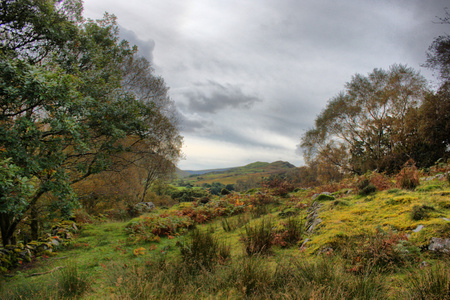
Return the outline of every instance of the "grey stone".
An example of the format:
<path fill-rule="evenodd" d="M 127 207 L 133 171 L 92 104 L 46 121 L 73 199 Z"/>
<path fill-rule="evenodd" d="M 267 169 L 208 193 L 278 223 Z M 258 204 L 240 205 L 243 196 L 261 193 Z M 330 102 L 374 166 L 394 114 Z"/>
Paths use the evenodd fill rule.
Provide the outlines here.
<path fill-rule="evenodd" d="M 155 209 L 156 206 L 152 203 L 154 202 L 140 202 L 135 205 L 135 209 L 141 214 L 143 214 L 149 212 L 154 209 Z"/>
<path fill-rule="evenodd" d="M 450 253 L 450 239 L 446 239 L 438 238 L 433 237 L 432 239 L 431 237 L 430 243 L 428 249 L 431 251 L 446 253 Z"/>
<path fill-rule="evenodd" d="M 308 229 L 308 232 L 311 233 L 312 233 L 317 226 L 321 223 L 322 223 L 322 219 L 318 218 L 316 218 L 311 224 Z"/>
<path fill-rule="evenodd" d="M 416 233 L 421 231 L 424 227 L 423 225 L 418 225 L 416 229 L 413 230 L 413 232 L 417 232 Z"/>

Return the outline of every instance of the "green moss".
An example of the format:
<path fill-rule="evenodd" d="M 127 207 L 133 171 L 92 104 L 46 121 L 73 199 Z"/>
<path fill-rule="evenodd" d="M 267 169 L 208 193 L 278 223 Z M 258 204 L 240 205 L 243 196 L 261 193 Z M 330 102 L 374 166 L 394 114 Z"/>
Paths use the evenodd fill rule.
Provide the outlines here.
<path fill-rule="evenodd" d="M 335 200 L 335 197 L 331 195 L 323 194 L 319 194 L 321 195 L 317 196 L 315 200 L 322 201 L 328 201 Z"/>

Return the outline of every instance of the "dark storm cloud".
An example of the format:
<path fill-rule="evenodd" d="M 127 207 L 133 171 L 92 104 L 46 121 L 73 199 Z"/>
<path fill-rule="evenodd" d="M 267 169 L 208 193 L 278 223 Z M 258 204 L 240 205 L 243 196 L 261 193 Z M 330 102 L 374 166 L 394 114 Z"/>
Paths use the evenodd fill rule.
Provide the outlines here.
<path fill-rule="evenodd" d="M 198 112 L 214 114 L 221 110 L 232 108 L 237 109 L 250 109 L 255 103 L 263 101 L 255 96 L 245 94 L 239 86 L 228 84 L 221 84 L 210 80 L 205 83 L 198 83 L 189 91 L 184 94 L 188 101 L 187 109 L 191 112 Z"/>
<path fill-rule="evenodd" d="M 119 30 L 121 38 L 128 41 L 131 45 L 136 45 L 138 48 L 139 54 L 144 57 L 151 62 L 153 61 L 153 51 L 155 47 L 155 43 L 152 39 L 146 41 L 139 38 L 134 31 L 126 29 L 126 28 L 120 26 L 120 30 Z"/>

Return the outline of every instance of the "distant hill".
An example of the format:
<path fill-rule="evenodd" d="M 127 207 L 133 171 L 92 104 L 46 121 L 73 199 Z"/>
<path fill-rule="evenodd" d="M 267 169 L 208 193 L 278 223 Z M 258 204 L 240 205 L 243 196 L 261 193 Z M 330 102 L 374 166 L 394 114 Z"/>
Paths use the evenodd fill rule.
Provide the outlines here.
<path fill-rule="evenodd" d="M 205 183 L 220 182 L 224 184 L 233 184 L 240 180 L 246 180 L 250 177 L 256 177 L 259 179 L 262 177 L 267 177 L 278 174 L 282 174 L 291 169 L 296 167 L 288 162 L 280 161 L 270 163 L 266 162 L 257 162 L 251 163 L 245 166 L 230 168 L 219 169 L 201 170 L 197 171 L 185 170 L 181 171 L 178 178 L 183 178 L 183 180 L 191 183 L 191 184 L 199 186 Z"/>

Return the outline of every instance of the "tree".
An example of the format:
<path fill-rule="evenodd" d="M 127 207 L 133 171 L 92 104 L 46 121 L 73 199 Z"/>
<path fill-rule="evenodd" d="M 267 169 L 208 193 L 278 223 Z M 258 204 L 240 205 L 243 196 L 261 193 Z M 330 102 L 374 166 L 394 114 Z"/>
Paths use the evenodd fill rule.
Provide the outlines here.
<path fill-rule="evenodd" d="M 338 167 L 343 172 L 363 173 L 369 170 L 392 171 L 403 164 L 395 159 L 398 149 L 402 148 L 407 135 L 405 131 L 405 117 L 410 109 L 418 106 L 426 90 L 426 82 L 424 78 L 412 69 L 402 65 L 393 65 L 387 71 L 382 69 L 375 69 L 367 76 L 356 74 L 346 86 L 346 90 L 329 101 L 326 108 L 319 114 L 315 121 L 315 127 L 304 134 L 301 144 L 307 161 L 324 160 Z"/>
<path fill-rule="evenodd" d="M 440 79 L 446 82 L 450 82 L 450 35 L 446 34 L 436 38 L 432 43 L 429 48 L 427 54 L 427 60 L 425 66 L 436 71 L 438 71 Z M 441 24 L 450 24 L 450 14 L 446 9 L 445 13 L 445 17 L 439 19 Z"/>
<path fill-rule="evenodd" d="M 156 134 L 164 110 L 149 100 L 145 101 L 123 85 L 127 76 L 133 76 L 134 69 L 127 75 L 122 68 L 135 56 L 137 49 L 118 39 L 118 28 L 114 16 L 106 15 L 104 19 L 96 21 L 82 19 L 80 15 L 81 1 L 35 1 L 18 0 L 14 1 L 2 1 L 1 33 L 14 41 L 2 43 L 0 67 L 0 159 L 8 159 L 17 169 L 17 178 L 31 178 L 35 191 L 21 200 L 23 205 L 10 205 L 10 200 L 0 200 L 0 211 L 5 211 L 4 207 L 15 207 L 11 214 L 0 214 L 0 222 L 3 245 L 10 242 L 18 225 L 30 211 L 33 223 L 38 201 L 44 195 L 51 194 L 58 207 L 67 213 L 77 204 L 72 185 L 105 170 L 119 171 L 129 165 L 128 161 L 120 159 L 124 152 L 129 152 L 133 149 L 142 149 L 152 144 L 168 145 L 172 143 L 173 150 L 167 159 L 176 159 L 179 154 L 180 143 L 178 133 L 162 136 L 165 140 L 157 140 L 162 137 Z M 162 156 L 163 152 L 156 152 L 154 147 L 151 152 Z M 48 21 L 38 20 L 33 13 Z M 34 239 L 37 233 L 32 225 Z M 2 31 L 10 27 L 10 32 Z M 141 148 L 135 147 L 140 143 Z"/>

